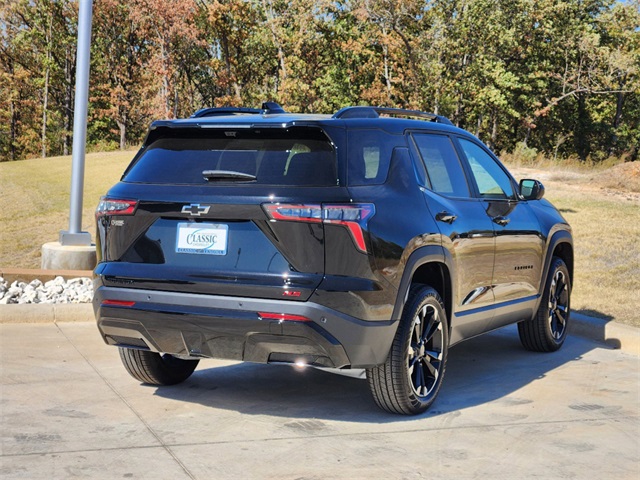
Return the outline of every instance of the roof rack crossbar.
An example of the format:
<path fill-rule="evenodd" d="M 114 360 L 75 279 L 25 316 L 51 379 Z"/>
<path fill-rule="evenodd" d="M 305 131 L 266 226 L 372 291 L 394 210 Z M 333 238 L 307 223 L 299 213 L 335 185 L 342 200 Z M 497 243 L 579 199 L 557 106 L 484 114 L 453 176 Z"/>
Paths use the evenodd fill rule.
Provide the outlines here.
<path fill-rule="evenodd" d="M 228 106 L 224 107 L 220 107 L 204 108 L 197 111 L 190 118 L 197 118 L 217 116 L 252 114 L 267 114 L 286 113 L 281 106 L 274 102 L 264 102 L 260 109 L 241 107 L 232 107 Z"/>
<path fill-rule="evenodd" d="M 360 106 L 354 107 L 345 107 L 334 114 L 332 118 L 340 118 L 344 119 L 353 118 L 378 118 L 382 114 L 398 116 L 423 118 L 435 122 L 449 125 L 453 125 L 451 121 L 445 117 L 437 114 L 413 110 L 384 107 Z"/>

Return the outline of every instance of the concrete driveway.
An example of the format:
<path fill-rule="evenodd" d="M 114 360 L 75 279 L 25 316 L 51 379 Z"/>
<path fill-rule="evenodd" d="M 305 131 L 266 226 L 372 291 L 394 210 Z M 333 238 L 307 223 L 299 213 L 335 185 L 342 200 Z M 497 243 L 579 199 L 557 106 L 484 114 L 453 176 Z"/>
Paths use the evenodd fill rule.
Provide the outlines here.
<path fill-rule="evenodd" d="M 522 350 L 514 327 L 452 347 L 445 382 L 437 402 L 425 415 L 409 418 L 379 412 L 370 397 L 366 382 L 314 370 L 203 360 L 193 376 L 182 385 L 160 388 L 140 385 L 123 370 L 116 348 L 104 346 L 93 323 L 52 324 L 0 324 L 0 478 L 59 479 L 74 478 L 235 479 L 312 479 L 563 478 L 638 479 L 640 475 L 640 357 L 607 348 L 579 337 L 570 337 L 562 350 L 554 354 L 535 354 Z"/>

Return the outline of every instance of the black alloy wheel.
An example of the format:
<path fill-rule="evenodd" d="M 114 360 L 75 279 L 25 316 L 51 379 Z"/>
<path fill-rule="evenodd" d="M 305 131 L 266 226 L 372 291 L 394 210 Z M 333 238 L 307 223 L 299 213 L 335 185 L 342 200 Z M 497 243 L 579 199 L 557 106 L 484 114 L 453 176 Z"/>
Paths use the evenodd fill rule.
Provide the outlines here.
<path fill-rule="evenodd" d="M 440 389 L 445 372 L 449 337 L 447 317 L 442 300 L 437 292 L 429 286 L 415 285 L 411 290 L 390 352 L 384 364 L 367 370 L 367 377 L 372 394 L 379 407 L 391 413 L 408 414 L 419 414 L 428 409 L 434 401 Z"/>
<path fill-rule="evenodd" d="M 550 289 L 548 306 L 549 310 L 548 320 L 551 333 L 553 337 L 557 341 L 564 337 L 566 332 L 568 316 L 569 316 L 569 295 L 568 278 L 562 270 L 558 268 L 553 277 Z"/>
<path fill-rule="evenodd" d="M 425 398 L 431 393 L 438 382 L 443 359 L 444 345 L 444 338 L 442 330 L 443 325 L 438 310 L 432 305 L 426 304 L 414 317 L 411 329 L 412 333 L 407 355 L 407 371 L 413 392 L 420 398 Z"/>
<path fill-rule="evenodd" d="M 570 318 L 570 308 L 571 280 L 567 266 L 561 258 L 553 257 L 549 270 L 543 295 L 537 312 L 533 319 L 518 323 L 518 331 L 521 342 L 527 350 L 539 352 L 548 352 L 557 351 L 563 344 L 567 335 Z"/>

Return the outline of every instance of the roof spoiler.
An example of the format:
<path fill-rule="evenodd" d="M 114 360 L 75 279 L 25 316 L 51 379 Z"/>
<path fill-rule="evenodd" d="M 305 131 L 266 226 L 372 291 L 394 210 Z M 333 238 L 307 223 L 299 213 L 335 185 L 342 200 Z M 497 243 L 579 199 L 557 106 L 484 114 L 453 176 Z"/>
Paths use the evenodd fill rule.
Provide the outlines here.
<path fill-rule="evenodd" d="M 261 109 L 248 108 L 242 107 L 229 107 L 231 106 L 224 107 L 204 108 L 195 112 L 190 118 L 199 118 L 217 116 L 239 115 L 248 114 L 260 114 L 265 115 L 286 113 L 284 109 L 278 104 L 274 102 L 263 102 L 261 108 Z"/>

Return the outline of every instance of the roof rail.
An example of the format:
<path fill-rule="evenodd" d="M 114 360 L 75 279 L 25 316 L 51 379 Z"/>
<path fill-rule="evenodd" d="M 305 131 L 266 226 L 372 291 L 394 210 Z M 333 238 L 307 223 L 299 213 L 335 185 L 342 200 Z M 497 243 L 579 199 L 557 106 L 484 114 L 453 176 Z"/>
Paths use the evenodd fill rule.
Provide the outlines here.
<path fill-rule="evenodd" d="M 414 110 L 401 109 L 397 108 L 362 106 L 356 106 L 354 107 L 347 107 L 343 108 L 334 114 L 332 118 L 350 119 L 351 118 L 379 118 L 381 114 L 396 116 L 424 118 L 434 122 L 450 125 L 454 125 L 451 121 L 445 117 L 431 113 Z"/>
<path fill-rule="evenodd" d="M 222 107 L 204 108 L 195 112 L 190 118 L 197 118 L 217 116 L 251 114 L 267 114 L 286 113 L 281 106 L 274 102 L 264 102 L 261 109 L 248 108 L 242 107 Z"/>
<path fill-rule="evenodd" d="M 228 115 L 251 114 L 258 114 L 262 112 L 262 110 L 258 109 L 235 107 L 216 107 L 212 108 L 204 108 L 197 111 L 190 118 L 198 118 L 216 116 Z"/>

